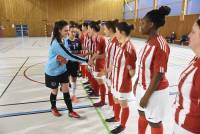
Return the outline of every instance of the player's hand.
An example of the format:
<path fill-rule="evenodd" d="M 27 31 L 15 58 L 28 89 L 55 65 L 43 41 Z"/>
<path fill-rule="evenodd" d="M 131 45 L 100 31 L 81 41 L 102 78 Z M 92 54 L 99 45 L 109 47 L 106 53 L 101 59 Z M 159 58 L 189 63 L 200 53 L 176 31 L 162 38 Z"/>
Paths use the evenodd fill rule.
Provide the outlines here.
<path fill-rule="evenodd" d="M 144 95 L 140 101 L 140 105 L 143 109 L 144 108 L 147 106 L 149 98 Z"/>
<path fill-rule="evenodd" d="M 136 96 L 136 92 L 137 86 L 138 85 L 134 84 L 133 91 L 134 96 Z"/>
<path fill-rule="evenodd" d="M 90 59 L 88 63 L 89 66 L 94 66 L 94 60 Z"/>
<path fill-rule="evenodd" d="M 105 71 L 103 70 L 97 74 L 97 77 L 101 77 L 105 75 Z"/>
<path fill-rule="evenodd" d="M 57 55 L 56 59 L 61 65 L 66 64 L 67 64 L 68 60 L 67 60 L 63 57 L 59 55 Z"/>

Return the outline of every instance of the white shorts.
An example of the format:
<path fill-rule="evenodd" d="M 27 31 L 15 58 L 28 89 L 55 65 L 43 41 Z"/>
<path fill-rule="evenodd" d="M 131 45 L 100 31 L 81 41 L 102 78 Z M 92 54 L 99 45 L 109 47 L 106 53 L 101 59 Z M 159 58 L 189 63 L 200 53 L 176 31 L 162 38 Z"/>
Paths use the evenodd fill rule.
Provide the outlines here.
<path fill-rule="evenodd" d="M 133 101 L 134 96 L 132 91 L 131 91 L 128 93 L 121 93 L 117 91 L 115 90 L 117 89 L 112 89 L 111 87 L 111 93 L 113 94 L 114 98 L 119 99 L 117 100 L 122 100 Z"/>
<path fill-rule="evenodd" d="M 80 65 L 84 65 L 87 66 L 89 64 L 85 63 L 81 63 Z"/>
<path fill-rule="evenodd" d="M 104 78 L 104 83 L 109 87 L 111 87 L 111 80 L 105 77 Z"/>
<path fill-rule="evenodd" d="M 110 89 L 111 85 L 111 81 L 107 78 L 105 77 L 107 76 L 102 76 L 104 84 L 107 90 L 106 91 L 112 90 Z"/>
<path fill-rule="evenodd" d="M 140 101 L 141 99 L 144 95 L 146 91 L 141 87 L 143 86 L 138 85 L 136 91 L 136 101 L 137 109 L 144 112 L 145 114 L 146 119 L 150 122 L 154 123 L 158 123 L 163 120 L 164 116 L 165 118 L 165 113 L 167 110 L 166 108 L 169 103 L 169 93 L 168 89 L 161 90 L 157 91 L 154 91 L 154 92 L 151 96 L 148 102 L 148 104 L 146 108 L 142 108 L 140 105 Z"/>
<path fill-rule="evenodd" d="M 192 133 L 187 130 L 186 130 L 180 126 L 176 123 L 174 125 L 173 134 L 195 134 L 193 133 Z"/>
<path fill-rule="evenodd" d="M 103 80 L 105 76 L 99 77 L 96 75 L 100 72 L 93 71 L 92 73 L 95 79 L 99 79 Z"/>

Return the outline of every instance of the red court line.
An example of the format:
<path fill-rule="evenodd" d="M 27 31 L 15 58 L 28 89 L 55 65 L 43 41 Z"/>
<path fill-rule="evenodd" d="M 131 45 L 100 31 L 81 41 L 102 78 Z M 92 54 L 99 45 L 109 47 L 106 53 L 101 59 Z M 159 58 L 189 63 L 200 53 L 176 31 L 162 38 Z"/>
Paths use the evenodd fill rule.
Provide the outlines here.
<path fill-rule="evenodd" d="M 28 67 L 23 73 L 25 78 L 26 78 L 31 81 L 34 82 L 41 84 L 45 85 L 44 84 L 46 83 L 38 81 L 33 79 L 28 76 L 26 72 L 31 68 L 37 65 L 44 63 L 45 62 L 40 62 L 42 63 L 37 63 Z"/>

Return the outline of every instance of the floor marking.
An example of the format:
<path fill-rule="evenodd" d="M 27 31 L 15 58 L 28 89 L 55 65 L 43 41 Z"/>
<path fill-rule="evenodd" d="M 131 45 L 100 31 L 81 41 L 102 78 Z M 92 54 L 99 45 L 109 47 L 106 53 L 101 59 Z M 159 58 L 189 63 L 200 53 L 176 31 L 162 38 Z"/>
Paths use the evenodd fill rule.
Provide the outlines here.
<path fill-rule="evenodd" d="M 51 109 L 47 109 L 43 110 L 36 110 L 25 112 L 19 112 L 4 114 L 0 114 L 0 118 L 12 117 L 17 116 L 30 115 L 43 113 L 47 113 L 51 112 Z M 76 106 L 72 108 L 74 109 L 81 109 L 93 107 L 94 106 L 88 105 L 84 105 L 80 106 Z M 58 108 L 59 111 L 65 111 L 69 109 L 63 107 L 62 108 Z"/>
<path fill-rule="evenodd" d="M 33 46 L 40 40 L 36 40 L 32 45 Z"/>
<path fill-rule="evenodd" d="M 100 108 L 95 108 L 96 111 L 101 121 L 106 129 L 108 133 L 109 134 L 110 134 L 111 130 L 109 127 L 109 126 L 106 122 L 103 116 L 103 115 L 99 109 Z M 91 103 L 94 104 L 94 101 L 90 98 L 88 97 Z M 83 85 L 82 81 L 81 81 L 83 89 L 85 89 Z"/>
<path fill-rule="evenodd" d="M 27 68 L 26 69 L 23 73 L 24 77 L 33 82 L 40 83 L 38 84 L 43 84 L 44 85 L 46 83 L 38 81 L 31 79 L 33 78 L 28 77 L 26 73 L 30 68 L 43 63 L 45 62 L 39 62 L 41 63 L 37 63 L 32 65 Z"/>
<path fill-rule="evenodd" d="M 16 77 L 20 71 L 26 63 L 28 61 L 29 57 L 27 57 L 25 61 L 19 69 L 12 79 L 2 93 L 0 97 L 1 98 L 7 90 Z"/>
<path fill-rule="evenodd" d="M 26 102 L 16 103 L 4 104 L 0 105 L 1 107 L 8 106 L 22 105 L 27 104 L 31 104 L 38 103 L 49 102 L 50 100 L 49 99 L 47 100 L 33 101 Z M 76 97 L 79 99 L 84 98 L 88 98 L 88 96 L 83 96 L 79 97 Z M 61 101 L 65 99 L 63 99 L 58 99 L 55 101 Z"/>

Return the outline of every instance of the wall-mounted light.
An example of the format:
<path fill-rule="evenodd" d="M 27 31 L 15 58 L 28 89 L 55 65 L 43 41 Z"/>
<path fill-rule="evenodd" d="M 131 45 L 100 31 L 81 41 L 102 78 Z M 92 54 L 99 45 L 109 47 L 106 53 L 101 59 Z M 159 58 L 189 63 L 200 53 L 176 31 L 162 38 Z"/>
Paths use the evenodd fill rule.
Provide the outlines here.
<path fill-rule="evenodd" d="M 15 28 L 15 24 L 12 24 L 11 27 L 14 28 Z"/>

